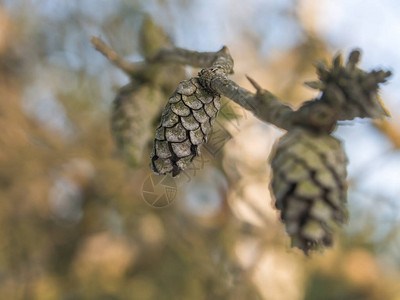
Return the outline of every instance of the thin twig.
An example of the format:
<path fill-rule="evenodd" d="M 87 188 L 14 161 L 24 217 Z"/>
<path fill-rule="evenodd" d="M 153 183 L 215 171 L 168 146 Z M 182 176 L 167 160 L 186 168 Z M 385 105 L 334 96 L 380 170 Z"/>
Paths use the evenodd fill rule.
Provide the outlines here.
<path fill-rule="evenodd" d="M 206 68 L 210 67 L 219 56 L 221 52 L 225 52 L 227 48 L 223 47 L 220 51 L 216 52 L 200 52 L 188 50 L 181 48 L 176 47 L 169 49 L 162 49 L 153 57 L 149 60 L 150 62 L 169 63 L 176 63 L 188 65 L 199 68 Z"/>
<path fill-rule="evenodd" d="M 140 67 L 122 58 L 109 46 L 101 39 L 96 37 L 92 37 L 91 40 L 92 45 L 94 46 L 96 50 L 103 54 L 106 58 L 116 66 L 126 73 L 127 75 L 131 76 L 137 72 L 138 72 L 139 68 Z"/>

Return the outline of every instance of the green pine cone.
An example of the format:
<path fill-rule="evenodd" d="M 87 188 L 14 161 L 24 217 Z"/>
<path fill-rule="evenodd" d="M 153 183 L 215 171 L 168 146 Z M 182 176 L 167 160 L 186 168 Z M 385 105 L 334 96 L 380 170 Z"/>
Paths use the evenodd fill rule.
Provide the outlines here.
<path fill-rule="evenodd" d="M 221 105 L 221 99 L 219 95 L 213 94 L 208 91 L 201 86 L 197 78 L 194 78 L 180 82 L 176 90 L 169 100 L 162 114 L 160 125 L 157 127 L 152 155 L 150 167 L 155 174 L 163 174 L 172 173 L 173 177 L 177 175 L 191 163 L 195 157 L 200 155 L 200 149 L 203 143 L 207 142 L 207 138 Z"/>
<path fill-rule="evenodd" d="M 281 218 L 286 225 L 286 230 L 292 238 L 293 245 L 301 249 L 307 254 L 309 250 L 314 249 L 318 246 L 331 246 L 333 241 L 332 232 L 334 227 L 343 223 L 347 217 L 346 201 L 347 196 L 346 171 L 347 158 L 339 140 L 327 134 L 318 134 L 299 128 L 289 132 L 279 140 L 271 163 L 273 171 L 272 189 L 276 200 L 275 205 L 281 212 Z"/>
<path fill-rule="evenodd" d="M 158 90 L 146 85 L 142 86 L 135 86 L 131 83 L 121 88 L 114 101 L 112 106 L 111 125 L 111 131 L 118 149 L 127 163 L 133 168 L 139 167 L 143 161 L 143 155 L 151 138 L 153 125 L 155 119 L 158 115 L 160 110 L 161 104 L 164 100 L 163 93 Z"/>

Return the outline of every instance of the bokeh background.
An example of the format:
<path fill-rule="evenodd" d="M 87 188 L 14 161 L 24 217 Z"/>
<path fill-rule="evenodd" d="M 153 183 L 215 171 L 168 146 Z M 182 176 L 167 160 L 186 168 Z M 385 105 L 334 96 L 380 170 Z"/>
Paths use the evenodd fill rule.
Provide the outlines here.
<path fill-rule="evenodd" d="M 219 0 L 149 0 L 2 0 L 0 8 L 0 299 L 289 299 L 400 299 L 400 152 L 400 74 L 400 1 L 320 0 L 251 0 L 247 1 Z M 327 59 L 341 50 L 345 55 L 353 48 L 361 47 L 363 55 L 361 67 L 369 70 L 375 67 L 393 70 L 394 75 L 381 91 L 381 96 L 392 117 L 384 121 L 357 120 L 342 124 L 333 135 L 342 139 L 349 157 L 349 199 L 350 221 L 336 236 L 334 248 L 306 257 L 297 249 L 293 249 L 271 201 L 269 189 L 270 171 L 268 156 L 275 141 L 284 133 L 280 130 L 257 120 L 249 113 L 225 99 L 214 141 L 192 169 L 178 179 L 162 181 L 150 175 L 148 153 L 144 155 L 142 166 L 135 170 L 129 167 L 119 155 L 111 137 L 109 124 L 110 106 L 119 88 L 129 82 L 129 78 L 120 70 L 109 63 L 90 43 L 90 36 L 101 37 L 121 55 L 133 62 L 143 60 L 140 50 L 140 30 L 145 14 L 166 32 L 177 46 L 199 51 L 215 51 L 227 44 L 235 61 L 234 80 L 242 86 L 253 90 L 244 77 L 247 73 L 264 87 L 295 107 L 318 94 L 301 84 L 317 78 L 312 64 L 317 59 Z M 165 208 L 154 208 L 143 200 L 143 190 L 159 195 L 168 192 L 173 202 Z M 186 68 L 187 78 L 196 73 L 196 69 Z M 176 74 L 176 84 L 183 79 L 181 74 Z"/>

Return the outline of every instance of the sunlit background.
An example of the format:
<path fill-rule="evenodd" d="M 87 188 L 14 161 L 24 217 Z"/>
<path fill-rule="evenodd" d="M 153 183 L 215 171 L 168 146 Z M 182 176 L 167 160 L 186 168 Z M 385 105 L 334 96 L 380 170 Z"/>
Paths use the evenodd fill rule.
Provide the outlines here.
<path fill-rule="evenodd" d="M 151 1 L 129 0 L 2 0 L 0 7 L 0 299 L 275 299 L 279 300 L 316 299 L 400 299 L 400 152 L 400 2 L 395 0 L 319 0 L 251 0 L 247 1 L 219 0 L 165 0 Z M 90 36 L 101 37 L 120 54 L 131 61 L 143 61 L 140 50 L 140 27 L 146 14 L 170 36 L 176 46 L 199 51 L 215 51 L 227 44 L 235 61 L 235 73 L 231 78 L 246 89 L 253 90 L 244 75 L 250 75 L 265 88 L 295 107 L 318 94 L 301 83 L 316 79 L 313 63 L 316 59 L 328 59 L 339 51 L 346 55 L 353 47 L 362 49 L 361 67 L 368 70 L 378 67 L 391 70 L 395 73 L 381 90 L 381 97 L 392 117 L 383 122 L 359 120 L 342 124 L 333 134 L 343 140 L 348 156 L 350 221 L 335 237 L 335 247 L 306 258 L 298 249 L 293 249 L 272 203 L 269 189 L 270 171 L 268 157 L 274 143 L 284 131 L 260 122 L 249 113 L 225 99 L 217 124 L 222 135 L 207 148 L 194 167 L 176 180 L 160 182 L 150 176 L 148 152 L 143 157 L 142 167 L 132 170 L 118 154 L 110 134 L 109 117 L 111 104 L 119 88 L 129 82 L 129 78 L 120 70 L 109 63 L 90 43 Z M 174 202 L 163 208 L 154 208 L 143 200 L 143 191 L 163 192 L 166 185 Z M 187 77 L 194 76 L 196 69 L 186 68 Z M 176 84 L 183 78 L 177 73 Z"/>

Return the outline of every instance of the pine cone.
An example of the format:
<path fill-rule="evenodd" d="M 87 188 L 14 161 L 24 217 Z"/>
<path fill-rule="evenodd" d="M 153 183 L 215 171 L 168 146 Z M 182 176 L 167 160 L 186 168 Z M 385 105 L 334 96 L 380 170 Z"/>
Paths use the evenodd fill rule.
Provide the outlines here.
<path fill-rule="evenodd" d="M 175 92 L 170 98 L 162 114 L 161 122 L 156 131 L 153 150 L 151 156 L 152 162 L 150 166 L 152 170 L 155 174 L 166 174 L 172 172 L 173 177 L 177 175 L 189 165 L 195 157 L 200 155 L 200 149 L 202 144 L 207 142 L 207 138 L 221 105 L 221 99 L 219 95 L 213 94 L 200 85 L 198 78 L 194 78 L 180 82 Z"/>
<path fill-rule="evenodd" d="M 163 94 L 158 90 L 146 85 L 138 87 L 133 84 L 129 84 L 121 88 L 113 103 L 111 119 L 111 131 L 117 146 L 122 155 L 129 165 L 134 168 L 138 167 L 143 159 L 143 154 L 151 137 L 154 120 L 158 116 L 163 98 Z"/>
<path fill-rule="evenodd" d="M 346 198 L 347 191 L 346 178 L 346 169 L 347 159 L 339 140 L 327 134 L 317 134 L 307 130 L 299 128 L 289 132 L 279 140 L 271 163 L 273 171 L 272 189 L 276 199 L 275 205 L 281 212 L 281 218 L 286 224 L 286 230 L 292 238 L 293 245 L 303 250 L 305 253 L 319 245 L 328 246 L 332 245 L 332 231 L 335 224 L 340 225 L 347 219 Z"/>

